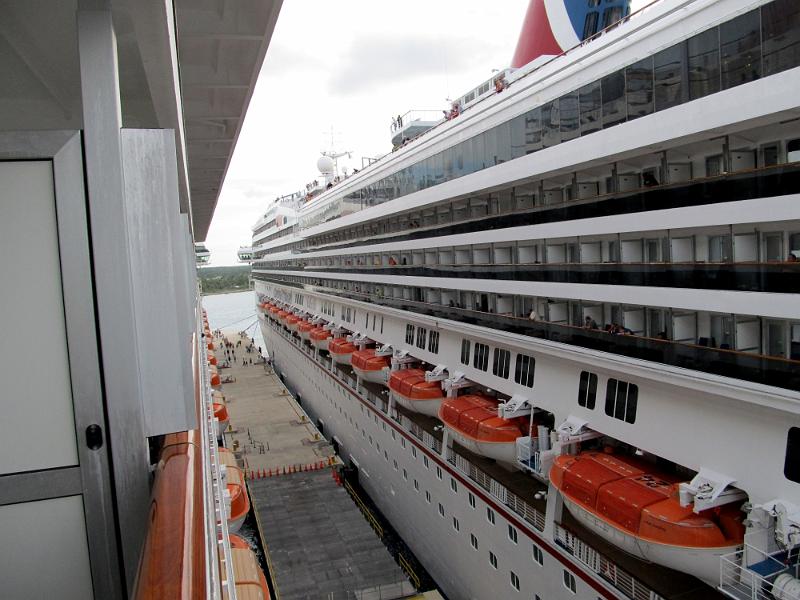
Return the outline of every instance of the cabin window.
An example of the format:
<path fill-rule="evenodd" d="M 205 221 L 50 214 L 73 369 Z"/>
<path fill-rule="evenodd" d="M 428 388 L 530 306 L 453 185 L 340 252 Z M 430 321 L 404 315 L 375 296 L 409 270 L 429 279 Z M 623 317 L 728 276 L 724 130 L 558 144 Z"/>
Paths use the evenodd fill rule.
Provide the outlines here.
<path fill-rule="evenodd" d="M 541 548 L 536 544 L 532 544 L 532 558 L 538 565 L 543 566 L 543 552 Z"/>
<path fill-rule="evenodd" d="M 719 91 L 720 87 L 719 38 L 719 28 L 713 28 L 694 36 L 687 41 L 689 88 L 689 99 L 696 99 Z"/>
<path fill-rule="evenodd" d="M 515 544 L 519 543 L 518 542 L 518 534 L 517 530 L 513 526 L 509 524 L 508 527 L 508 534 L 509 540 Z"/>
<path fill-rule="evenodd" d="M 656 54 L 654 58 L 655 107 L 657 111 L 663 110 L 681 104 L 684 100 L 683 74 L 685 66 L 685 43 L 679 43 Z"/>
<path fill-rule="evenodd" d="M 408 344 L 414 344 L 414 333 L 415 327 L 411 324 L 407 324 L 406 329 L 405 342 Z"/>
<path fill-rule="evenodd" d="M 468 365 L 470 361 L 470 341 L 466 339 L 462 339 L 461 352 L 461 364 Z"/>
<path fill-rule="evenodd" d="M 585 20 L 584 26 L 583 35 L 582 39 L 585 40 L 597 33 L 597 30 L 599 18 L 599 14 L 596 10 L 591 12 L 587 13 Z"/>
<path fill-rule="evenodd" d="M 488 367 L 488 362 L 489 348 L 486 344 L 476 343 L 475 346 L 475 350 L 473 362 L 474 367 L 483 371 L 486 371 Z"/>
<path fill-rule="evenodd" d="M 721 55 L 722 79 L 722 89 L 726 89 L 758 79 L 761 75 L 760 17 L 759 9 L 755 9 L 719 26 Z"/>
<path fill-rule="evenodd" d="M 595 409 L 596 399 L 597 384 L 598 380 L 597 375 L 586 371 L 582 371 L 580 377 L 578 402 L 580 407 L 581 406 L 591 410 Z"/>
<path fill-rule="evenodd" d="M 436 471 L 437 479 L 442 480 L 442 469 L 437 464 Z"/>
<path fill-rule="evenodd" d="M 404 467 L 402 470 L 403 475 L 403 479 L 407 481 L 408 480 L 408 476 L 407 471 Z"/>
<path fill-rule="evenodd" d="M 608 380 L 605 410 L 607 415 L 631 424 L 635 422 L 638 399 L 638 387 L 637 385 L 617 380 L 612 378 Z"/>
<path fill-rule="evenodd" d="M 428 349 L 430 352 L 435 354 L 438 353 L 439 339 L 439 331 L 431 331 L 430 334 L 428 344 Z"/>
<path fill-rule="evenodd" d="M 470 492 L 468 492 L 468 502 L 471 508 L 475 509 L 476 505 L 476 499 L 474 495 Z"/>
<path fill-rule="evenodd" d="M 458 492 L 458 488 L 457 483 L 455 479 L 451 478 L 450 481 L 450 486 L 453 493 L 457 493 Z"/>
<path fill-rule="evenodd" d="M 518 591 L 520 590 L 520 581 L 518 576 L 512 571 L 510 573 L 510 578 L 511 584 L 514 589 Z"/>
<path fill-rule="evenodd" d="M 537 107 L 525 114 L 525 153 L 528 154 L 538 151 L 542 148 L 542 122 L 541 107 Z"/>
<path fill-rule="evenodd" d="M 559 99 L 560 113 L 561 118 L 560 123 L 562 142 L 577 138 L 580 134 L 579 111 L 579 95 L 577 91 L 573 91 L 563 96 Z"/>
<path fill-rule="evenodd" d="M 458 519 L 455 517 L 453 517 L 453 529 L 457 532 L 461 531 L 460 530 L 460 525 Z"/>
<path fill-rule="evenodd" d="M 533 387 L 535 365 L 535 361 L 534 357 L 521 354 L 517 354 L 514 379 L 516 383 L 529 387 Z"/>
<path fill-rule="evenodd" d="M 416 341 L 416 346 L 421 349 L 425 349 L 427 337 L 427 329 L 421 327 L 417 328 Z"/>
<path fill-rule="evenodd" d="M 429 470 L 429 460 L 426 454 L 423 457 L 423 461 L 425 468 L 428 468 Z"/>
<path fill-rule="evenodd" d="M 787 479 L 796 483 L 800 483 L 800 427 L 791 427 L 788 432 L 787 442 L 784 466 L 784 474 Z"/>
<path fill-rule="evenodd" d="M 761 15 L 764 75 L 770 75 L 797 66 L 800 62 L 800 5 L 794 0 L 776 0 L 761 7 Z"/>
<path fill-rule="evenodd" d="M 498 561 L 496 555 L 492 552 L 490 550 L 489 555 L 489 561 L 492 567 L 496 569 L 498 568 Z"/>
<path fill-rule="evenodd" d="M 510 351 L 497 348 L 495 347 L 493 357 L 493 368 L 492 373 L 496 376 L 507 379 L 509 375 L 510 355 Z"/>
<path fill-rule="evenodd" d="M 420 489 L 418 481 L 415 478 L 414 480 L 414 485 L 415 491 L 419 492 L 419 488 Z"/>
<path fill-rule="evenodd" d="M 557 145 L 561 143 L 559 105 L 558 98 L 541 106 L 542 128 L 542 135 L 543 147 L 546 148 Z"/>
<path fill-rule="evenodd" d="M 444 506 L 440 503 L 438 503 L 438 511 L 441 517 L 444 517 L 445 515 L 445 511 Z"/>
<path fill-rule="evenodd" d="M 430 492 L 426 490 L 425 493 L 426 502 L 430 504 L 431 502 L 431 496 Z"/>
<path fill-rule="evenodd" d="M 486 513 L 487 517 L 487 521 L 493 525 L 495 524 L 495 514 L 493 510 L 491 508 L 487 507 L 487 511 Z"/>
<path fill-rule="evenodd" d="M 620 70 L 601 79 L 601 89 L 603 109 L 603 127 L 606 128 L 617 124 L 626 120 L 625 87 L 625 76 L 624 71 Z"/>
<path fill-rule="evenodd" d="M 653 76 L 653 57 L 648 57 L 626 68 L 625 72 L 626 78 L 626 88 L 627 118 L 630 120 L 650 114 L 654 111 Z"/>
<path fill-rule="evenodd" d="M 601 85 L 600 81 L 596 81 L 580 88 L 579 94 L 581 134 L 586 135 L 601 129 L 601 113 L 602 109 L 601 92 Z"/>
<path fill-rule="evenodd" d="M 567 570 L 563 570 L 563 581 L 564 587 L 574 594 L 576 593 L 576 583 L 575 576 Z"/>
<path fill-rule="evenodd" d="M 470 543 L 473 549 L 477 551 L 478 549 L 478 541 L 477 537 L 473 534 L 470 534 Z"/>

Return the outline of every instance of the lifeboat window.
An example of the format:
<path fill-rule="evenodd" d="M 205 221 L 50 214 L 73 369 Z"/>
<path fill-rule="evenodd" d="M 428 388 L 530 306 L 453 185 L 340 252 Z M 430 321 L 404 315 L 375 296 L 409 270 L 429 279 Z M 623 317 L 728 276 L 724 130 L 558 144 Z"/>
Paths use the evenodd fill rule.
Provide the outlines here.
<path fill-rule="evenodd" d="M 784 469 L 784 474 L 786 478 L 793 482 L 800 483 L 800 427 L 791 427 L 788 433 Z"/>
<path fill-rule="evenodd" d="M 586 371 L 582 371 L 580 378 L 578 404 L 581 406 L 591 410 L 595 409 L 596 399 L 597 382 L 598 380 L 597 375 Z"/>
<path fill-rule="evenodd" d="M 461 363 L 468 366 L 470 359 L 470 341 L 467 339 L 462 339 L 461 354 Z"/>
<path fill-rule="evenodd" d="M 441 517 L 444 517 L 445 515 L 445 511 L 444 506 L 440 503 L 438 503 L 438 511 Z"/>
<path fill-rule="evenodd" d="M 532 557 L 535 562 L 541 566 L 543 563 L 543 551 L 538 545 L 534 544 L 532 546 Z"/>
<path fill-rule="evenodd" d="M 476 508 L 476 500 L 474 495 L 470 491 L 468 494 L 468 501 L 470 506 L 474 509 Z"/>
<path fill-rule="evenodd" d="M 567 570 L 563 570 L 563 582 L 564 586 L 574 594 L 576 593 L 576 583 L 575 576 Z"/>
<path fill-rule="evenodd" d="M 515 371 L 515 375 L 514 379 L 516 383 L 529 387 L 533 387 L 535 365 L 535 361 L 534 357 L 521 354 L 518 354 L 516 360 Z"/>
<path fill-rule="evenodd" d="M 492 552 L 490 550 L 489 555 L 489 561 L 493 568 L 497 569 L 498 567 L 498 561 L 496 555 Z"/>
<path fill-rule="evenodd" d="M 510 355 L 510 351 L 497 348 L 495 347 L 493 357 L 493 368 L 492 373 L 496 376 L 507 379 L 509 375 Z"/>
<path fill-rule="evenodd" d="M 460 531 L 460 525 L 458 519 L 455 517 L 453 517 L 453 528 L 456 532 Z"/>
<path fill-rule="evenodd" d="M 635 422 L 638 399 L 638 385 L 612 379 L 608 379 L 605 409 L 606 414 L 615 418 L 632 424 Z"/>
<path fill-rule="evenodd" d="M 478 541 L 477 537 L 473 534 L 470 534 L 470 543 L 474 550 L 478 550 Z"/>
<path fill-rule="evenodd" d="M 511 584 L 514 589 L 518 591 L 520 590 L 520 581 L 518 576 L 512 571 L 511 570 L 510 575 Z"/>
<path fill-rule="evenodd" d="M 516 529 L 516 528 L 509 524 L 508 527 L 508 534 L 509 540 L 516 544 L 518 543 L 518 533 Z"/>
<path fill-rule="evenodd" d="M 420 327 L 417 329 L 416 340 L 416 346 L 421 349 L 425 349 L 427 336 L 427 329 Z"/>
<path fill-rule="evenodd" d="M 439 339 L 439 331 L 431 331 L 429 338 L 428 349 L 430 352 L 435 354 L 438 353 Z"/>
<path fill-rule="evenodd" d="M 450 486 L 453 493 L 458 493 L 458 488 L 457 483 L 455 479 L 451 478 L 450 481 Z"/>
<path fill-rule="evenodd" d="M 495 515 L 494 511 L 490 508 L 487 507 L 487 521 L 494 525 L 495 523 Z"/>
<path fill-rule="evenodd" d="M 410 324 L 406 324 L 406 329 L 405 342 L 408 344 L 413 344 L 414 342 L 414 325 Z"/>
<path fill-rule="evenodd" d="M 488 361 L 489 349 L 488 345 L 477 343 L 475 345 L 475 351 L 473 361 L 473 365 L 474 367 L 483 371 L 486 371 L 488 367 Z"/>

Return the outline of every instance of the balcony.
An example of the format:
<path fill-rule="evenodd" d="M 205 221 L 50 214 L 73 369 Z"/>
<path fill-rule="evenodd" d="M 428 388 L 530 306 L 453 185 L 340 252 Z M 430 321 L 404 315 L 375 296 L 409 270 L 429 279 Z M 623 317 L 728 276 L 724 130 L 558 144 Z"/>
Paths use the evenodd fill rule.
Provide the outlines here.
<path fill-rule="evenodd" d="M 736 600 L 800 600 L 800 582 L 797 578 L 798 572 L 797 558 L 795 557 L 793 565 L 788 565 L 788 556 L 786 551 L 776 551 L 769 553 L 749 545 L 745 545 L 744 549 L 721 557 L 719 590 L 727 596 Z"/>

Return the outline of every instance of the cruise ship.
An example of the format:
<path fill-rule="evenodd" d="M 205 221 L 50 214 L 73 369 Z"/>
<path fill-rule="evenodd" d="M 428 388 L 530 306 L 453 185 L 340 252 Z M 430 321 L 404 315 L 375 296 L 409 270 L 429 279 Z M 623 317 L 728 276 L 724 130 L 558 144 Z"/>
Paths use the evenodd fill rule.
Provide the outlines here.
<path fill-rule="evenodd" d="M 273 200 L 253 228 L 252 257 L 259 321 L 273 365 L 368 494 L 450 599 L 672 598 L 799 599 L 800 523 L 800 69 L 800 4 L 795 0 L 659 0 L 631 13 L 627 2 L 531 0 L 511 67 L 463 94 L 440 118 L 411 115 L 392 124 L 393 151 L 343 180 L 326 157 L 319 159 L 320 179 L 300 192 Z"/>

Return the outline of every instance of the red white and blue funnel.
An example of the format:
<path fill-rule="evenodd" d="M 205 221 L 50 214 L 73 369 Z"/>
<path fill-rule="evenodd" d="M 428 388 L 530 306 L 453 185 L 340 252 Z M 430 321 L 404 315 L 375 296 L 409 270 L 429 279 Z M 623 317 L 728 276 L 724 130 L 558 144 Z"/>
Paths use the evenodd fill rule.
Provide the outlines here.
<path fill-rule="evenodd" d="M 514 68 L 519 68 L 542 56 L 558 55 L 629 14 L 630 10 L 630 0 L 530 0 L 526 15 L 511 65 Z"/>

